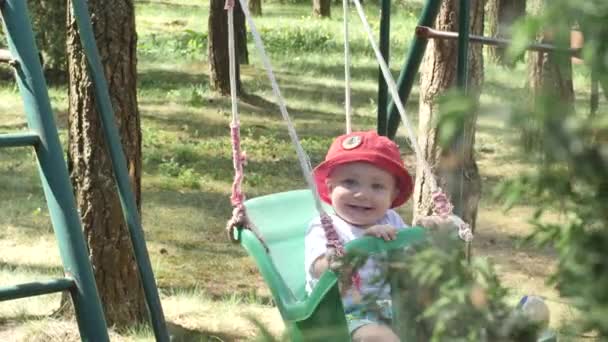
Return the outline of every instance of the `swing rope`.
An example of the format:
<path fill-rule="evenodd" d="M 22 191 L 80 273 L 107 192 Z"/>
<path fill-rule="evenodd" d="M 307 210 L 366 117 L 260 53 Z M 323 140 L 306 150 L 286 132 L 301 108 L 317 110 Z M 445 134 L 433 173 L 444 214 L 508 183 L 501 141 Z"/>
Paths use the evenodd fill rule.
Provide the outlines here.
<path fill-rule="evenodd" d="M 400 98 L 395 82 L 389 69 L 376 43 L 362 7 L 359 0 L 353 0 L 369 41 L 374 51 L 378 63 L 380 67 L 392 97 L 394 103 L 400 115 L 402 121 L 406 129 L 406 136 L 415 152 L 417 163 L 421 164 L 424 172 L 427 174 L 427 179 L 430 184 L 431 194 L 434 205 L 433 212 L 442 218 L 446 218 L 452 214 L 453 206 L 449 201 L 448 197 L 438 185 L 433 173 L 422 152 L 419 146 L 411 123 L 406 115 L 405 110 Z M 470 225 L 463 221 L 459 225 L 458 230 L 458 234 L 461 239 L 468 242 L 472 240 L 473 236 L 471 232 Z"/>
<path fill-rule="evenodd" d="M 351 118 L 352 114 L 351 101 L 351 88 L 350 67 L 351 61 L 349 43 L 349 28 L 348 21 L 349 9 L 348 0 L 343 0 L 343 21 L 344 41 L 345 79 L 345 106 L 346 128 L 346 133 L 349 134 L 352 132 Z"/>
<path fill-rule="evenodd" d="M 255 44 L 271 84 L 275 100 L 278 104 L 282 116 L 287 126 L 289 135 L 295 148 L 300 166 L 307 184 L 312 192 L 316 208 L 321 218 L 321 223 L 326 235 L 328 254 L 340 257 L 344 255 L 343 245 L 333 225 L 331 218 L 326 212 L 323 207 L 316 188 L 316 184 L 312 177 L 312 167 L 308 156 L 301 145 L 293 124 L 287 111 L 284 99 L 281 94 L 268 57 L 265 51 L 262 40 L 243 0 L 239 0 L 243 11 L 253 35 Z M 235 225 L 239 219 L 250 224 L 242 226 L 248 228 L 252 227 L 250 220 L 246 216 L 243 203 L 244 198 L 241 187 L 243 176 L 242 170 L 243 156 L 241 152 L 239 134 L 240 128 L 238 117 L 236 89 L 236 74 L 235 70 L 236 60 L 234 50 L 234 35 L 233 18 L 234 0 L 227 0 L 224 8 L 228 10 L 229 26 L 229 49 L 230 69 L 233 122 L 231 128 L 233 159 L 235 166 L 235 177 L 232 196 L 236 200 L 233 216 L 228 223 L 228 230 L 232 231 L 239 225 Z M 355 285 L 360 281 L 354 279 Z"/>
<path fill-rule="evenodd" d="M 236 66 L 233 11 L 234 7 L 234 0 L 227 0 L 225 6 L 228 16 L 228 26 L 229 38 L 228 43 L 230 86 L 231 100 L 232 120 L 230 124 L 231 141 L 234 173 L 234 178 L 231 191 L 231 202 L 234 208 L 231 219 L 227 223 L 227 232 L 231 241 L 238 242 L 235 232 L 236 227 L 243 227 L 248 229 L 253 232 L 264 247 L 267 253 L 269 249 L 258 229 L 248 217 L 244 204 L 245 196 L 242 190 L 242 184 L 244 177 L 243 167 L 246 162 L 246 154 L 241 150 L 240 127 L 240 121 L 238 109 L 238 103 L 236 79 Z"/>
<path fill-rule="evenodd" d="M 239 0 L 243 12 L 251 30 L 255 44 L 271 84 L 274 96 L 287 127 L 290 138 L 294 146 L 305 180 L 312 193 L 316 208 L 321 218 L 321 223 L 326 235 L 328 254 L 340 257 L 344 254 L 343 245 L 333 225 L 331 218 L 323 208 L 312 175 L 312 169 L 309 158 L 302 147 L 292 122 L 286 108 L 285 101 L 281 94 L 268 57 L 261 38 L 247 8 L 246 0 Z M 235 207 L 232 218 L 227 225 L 231 238 L 234 239 L 233 231 L 236 226 L 242 226 L 250 229 L 263 241 L 248 218 L 243 204 L 244 196 L 242 191 L 243 167 L 245 156 L 240 147 L 240 127 L 237 102 L 235 66 L 233 13 L 234 5 L 234 0 L 226 0 L 225 8 L 228 12 L 230 76 L 232 111 L 231 136 L 235 174 L 231 199 L 232 203 Z M 388 87 L 406 130 L 408 139 L 415 152 L 417 162 L 422 164 L 423 171 L 427 173 L 434 205 L 433 210 L 436 215 L 445 218 L 452 214 L 453 207 L 444 192 L 438 186 L 431 169 L 423 155 L 417 141 L 416 136 L 400 99 L 396 85 L 385 61 L 376 44 L 359 0 L 353 0 Z M 351 131 L 350 120 L 350 58 L 348 42 L 348 26 L 347 22 L 348 0 L 344 0 L 345 56 L 345 102 L 347 122 L 347 132 Z M 459 225 L 458 234 L 462 240 L 471 241 L 473 236 L 467 223 L 463 222 Z M 359 284 L 358 274 L 354 273 L 353 282 Z"/>

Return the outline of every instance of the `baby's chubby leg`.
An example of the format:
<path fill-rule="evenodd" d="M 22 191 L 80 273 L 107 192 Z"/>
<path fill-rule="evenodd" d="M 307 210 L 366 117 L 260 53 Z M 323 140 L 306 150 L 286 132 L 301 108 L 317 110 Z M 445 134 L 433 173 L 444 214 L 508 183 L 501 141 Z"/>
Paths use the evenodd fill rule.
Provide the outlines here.
<path fill-rule="evenodd" d="M 398 342 L 400 341 L 398 337 L 392 330 L 389 326 L 381 324 L 366 324 L 357 329 L 353 332 L 352 337 L 353 342 Z"/>

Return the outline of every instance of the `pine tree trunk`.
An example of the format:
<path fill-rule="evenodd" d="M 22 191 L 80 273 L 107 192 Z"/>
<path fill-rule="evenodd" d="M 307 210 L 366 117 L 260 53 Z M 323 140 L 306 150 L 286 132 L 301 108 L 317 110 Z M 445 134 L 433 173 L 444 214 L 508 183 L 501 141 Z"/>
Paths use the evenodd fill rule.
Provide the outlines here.
<path fill-rule="evenodd" d="M 554 53 L 529 51 L 527 56 L 529 99 L 530 105 L 534 106 L 537 101 L 550 98 L 553 103 L 560 103 L 556 107 L 562 109 L 564 113 L 570 113 L 574 111 L 574 95 L 571 57 L 564 58 L 558 54 Z M 540 123 L 532 120 L 521 132 L 522 144 L 527 151 L 531 151 L 538 150 L 543 143 L 543 134 Z M 530 5 L 531 14 L 536 15 L 540 14 L 542 10 L 542 0 L 536 0 Z M 551 44 L 554 43 L 549 34 L 542 34 L 539 38 L 540 42 Z M 549 29 L 544 32 L 552 31 Z"/>
<path fill-rule="evenodd" d="M 250 13 L 254 16 L 262 16 L 262 1 L 260 0 L 249 0 L 248 3 L 248 8 Z"/>
<path fill-rule="evenodd" d="M 228 24 L 227 13 L 224 7 L 225 2 L 222 0 L 210 0 L 210 8 L 208 22 L 208 59 L 210 71 L 209 75 L 211 88 L 222 95 L 230 95 L 229 63 L 228 42 Z M 237 12 L 243 13 L 240 7 L 240 3 L 236 0 L 234 12 L 235 38 L 238 42 L 235 42 L 235 52 L 239 52 L 239 44 L 244 44 L 246 50 L 246 42 L 239 43 L 240 31 Z M 237 94 L 241 94 L 241 87 L 239 61 L 237 58 L 236 69 Z"/>
<path fill-rule="evenodd" d="M 489 30 L 489 35 L 493 37 L 510 38 L 512 25 L 519 18 L 525 15 L 526 11 L 526 0 L 489 0 L 487 6 L 487 11 Z M 491 61 L 497 64 L 505 64 L 504 58 L 505 48 L 493 46 L 488 46 L 488 56 Z"/>
<path fill-rule="evenodd" d="M 107 323 L 118 328 L 130 327 L 145 320 L 147 313 L 142 289 L 138 275 L 128 232 L 123 216 L 113 176 L 111 162 L 104 138 L 91 79 L 77 31 L 77 26 L 71 4 L 68 16 L 69 123 L 68 142 L 68 165 L 96 279 L 97 285 L 104 308 Z M 89 0 L 88 4 L 91 12 L 96 41 L 104 68 L 117 123 L 129 169 L 131 183 L 139 208 L 141 201 L 140 187 L 141 173 L 141 129 L 136 94 L 136 36 L 133 0 L 114 2 L 111 6 L 104 0 Z"/>
<path fill-rule="evenodd" d="M 313 17 L 329 18 L 331 15 L 331 0 L 313 0 Z"/>
<path fill-rule="evenodd" d="M 67 77 L 66 46 L 66 6 L 67 0 L 52 1 L 48 0 L 27 0 L 28 8 L 36 38 L 36 43 L 43 56 L 45 75 L 49 80 L 66 82 Z"/>
<path fill-rule="evenodd" d="M 476 110 L 468 116 L 465 121 L 461 138 L 462 145 L 443 148 L 439 145 L 435 123 L 438 115 L 437 98 L 454 86 L 456 81 L 457 41 L 435 39 L 430 41 L 422 64 L 418 140 L 427 161 L 438 178 L 438 185 L 443 188 L 454 204 L 456 213 L 461 213 L 462 218 L 474 229 L 476 221 L 478 203 L 481 193 L 481 182 L 474 154 L 475 135 L 477 114 Z M 432 211 L 432 201 L 427 177 L 420 162 L 417 166 L 414 199 L 414 218 L 429 215 Z M 470 44 L 469 49 L 469 94 L 475 101 L 479 101 L 479 93 L 483 79 L 482 45 Z M 442 3 L 435 25 L 438 30 L 458 31 L 458 0 L 447 0 Z M 481 34 L 483 30 L 483 0 L 472 0 L 471 7 L 470 34 Z"/>
<path fill-rule="evenodd" d="M 249 61 L 247 45 L 247 32 L 246 19 L 243 11 L 239 3 L 235 8 L 234 15 L 235 29 L 236 39 L 236 43 L 235 47 L 237 51 L 238 63 L 244 65 L 249 64 Z M 260 9 L 261 12 L 261 6 Z"/>

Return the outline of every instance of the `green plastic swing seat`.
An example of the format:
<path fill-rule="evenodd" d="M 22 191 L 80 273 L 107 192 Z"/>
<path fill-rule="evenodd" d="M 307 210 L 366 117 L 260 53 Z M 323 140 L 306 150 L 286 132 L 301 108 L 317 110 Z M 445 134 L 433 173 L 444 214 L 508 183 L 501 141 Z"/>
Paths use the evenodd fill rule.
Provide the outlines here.
<path fill-rule="evenodd" d="M 255 198 L 245 202 L 248 215 L 259 230 L 269 249 L 267 254 L 262 244 L 252 232 L 246 229 L 236 229 L 237 237 L 249 255 L 253 257 L 265 281 L 269 287 L 286 327 L 290 341 L 350 341 L 347 325 L 338 287 L 336 275 L 330 271 L 324 273 L 309 296 L 305 289 L 304 254 L 304 238 L 309 223 L 317 214 L 311 190 L 295 190 Z M 345 245 L 346 252 L 357 252 L 372 254 L 403 247 L 425 239 L 424 229 L 417 227 L 401 231 L 395 241 L 388 242 L 372 237 L 360 239 Z"/>

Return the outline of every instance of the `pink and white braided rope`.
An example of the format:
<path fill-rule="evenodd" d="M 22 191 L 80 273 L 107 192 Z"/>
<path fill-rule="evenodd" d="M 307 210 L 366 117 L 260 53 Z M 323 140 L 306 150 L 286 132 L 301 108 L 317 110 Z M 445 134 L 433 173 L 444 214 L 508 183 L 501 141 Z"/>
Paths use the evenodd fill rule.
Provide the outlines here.
<path fill-rule="evenodd" d="M 439 186 L 436 190 L 431 193 L 432 198 L 433 202 L 433 210 L 434 214 L 444 219 L 448 219 L 452 216 L 453 206 L 450 202 L 447 196 Z M 458 235 L 463 241 L 469 242 L 473 240 L 473 235 L 470 228 L 470 225 L 459 218 L 458 219 L 452 218 L 452 220 L 458 227 Z"/>

